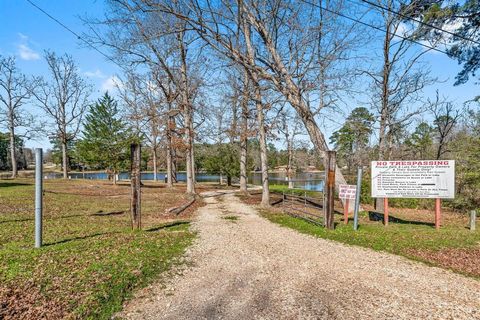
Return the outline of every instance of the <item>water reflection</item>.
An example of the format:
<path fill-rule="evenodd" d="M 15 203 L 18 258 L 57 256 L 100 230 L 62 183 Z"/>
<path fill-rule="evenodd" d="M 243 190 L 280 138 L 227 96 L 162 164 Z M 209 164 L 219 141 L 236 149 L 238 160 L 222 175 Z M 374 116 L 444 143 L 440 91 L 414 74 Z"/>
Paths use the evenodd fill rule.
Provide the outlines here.
<path fill-rule="evenodd" d="M 324 187 L 324 173 L 320 172 L 313 173 L 309 172 L 307 173 L 297 173 L 293 178 L 293 184 L 294 188 L 298 188 L 317 191 L 322 191 Z M 89 172 L 85 173 L 77 172 L 73 172 L 68 174 L 70 179 L 89 179 L 108 180 L 108 174 L 104 172 Z M 219 182 L 221 178 L 219 174 L 196 173 L 196 182 Z M 269 173 L 269 185 L 273 184 L 288 185 L 285 173 Z M 261 185 L 261 173 L 251 173 L 248 177 L 248 184 Z M 141 174 L 141 180 L 154 180 L 154 174 L 151 172 L 146 172 Z M 49 173 L 45 176 L 49 179 L 54 179 L 63 177 L 61 173 Z M 179 172 L 177 175 L 177 181 L 182 182 L 186 181 L 186 172 Z M 131 178 L 127 171 L 119 174 L 119 180 Z M 160 171 L 157 175 L 157 180 L 164 181 L 166 173 Z"/>

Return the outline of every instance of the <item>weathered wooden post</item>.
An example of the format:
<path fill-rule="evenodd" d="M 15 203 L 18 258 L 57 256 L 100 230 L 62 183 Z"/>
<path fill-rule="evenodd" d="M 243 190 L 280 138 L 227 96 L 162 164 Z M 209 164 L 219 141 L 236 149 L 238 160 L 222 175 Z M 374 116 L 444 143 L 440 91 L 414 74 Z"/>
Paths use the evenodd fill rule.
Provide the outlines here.
<path fill-rule="evenodd" d="M 132 229 L 141 229 L 141 148 L 140 144 L 134 143 L 131 146 L 131 170 L 130 174 L 131 180 L 131 207 Z"/>
<path fill-rule="evenodd" d="M 35 153 L 36 157 L 35 160 L 35 248 L 40 248 L 42 245 L 42 235 L 43 229 L 42 225 L 43 207 L 43 150 L 40 148 L 36 148 Z"/>
<path fill-rule="evenodd" d="M 470 213 L 470 229 L 471 231 L 475 231 L 476 227 L 475 225 L 476 223 L 476 217 L 477 211 L 475 210 L 471 210 Z"/>
<path fill-rule="evenodd" d="M 325 201 L 326 199 L 325 210 L 325 227 L 329 229 L 334 229 L 334 203 L 335 181 L 336 155 L 336 151 L 327 151 L 327 165 L 326 170 L 327 172 L 326 179 L 327 177 Z"/>

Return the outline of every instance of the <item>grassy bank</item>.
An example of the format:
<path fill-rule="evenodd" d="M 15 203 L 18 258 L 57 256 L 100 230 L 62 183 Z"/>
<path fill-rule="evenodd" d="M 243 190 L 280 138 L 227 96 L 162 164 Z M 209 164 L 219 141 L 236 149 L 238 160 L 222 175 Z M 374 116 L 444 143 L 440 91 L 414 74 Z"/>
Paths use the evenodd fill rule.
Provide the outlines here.
<path fill-rule="evenodd" d="M 391 222 L 387 228 L 380 222 L 370 221 L 367 212 L 361 212 L 359 219 L 359 231 L 353 231 L 353 218 L 351 213 L 348 226 L 343 223 L 343 215 L 335 214 L 335 230 L 329 230 L 283 213 L 281 202 L 268 210 L 261 210 L 262 215 L 273 222 L 296 230 L 302 233 L 313 235 L 322 238 L 336 241 L 351 245 L 355 245 L 400 255 L 474 277 L 480 278 L 480 229 L 472 233 L 468 228 L 469 216 L 444 209 L 442 215 L 442 228 L 437 231 L 434 227 L 434 215 L 433 208 L 428 210 L 418 209 L 397 209 L 391 208 L 390 215 L 397 218 L 397 222 Z M 260 204 L 261 195 L 259 193 L 248 196 L 239 195 L 240 200 L 252 205 Z M 285 186 L 273 186 L 272 191 L 283 192 Z M 274 203 L 282 197 L 274 194 L 270 202 Z M 338 201 L 336 207 L 337 212 L 344 212 Z M 298 208 L 304 210 L 302 203 L 297 203 Z M 322 216 L 321 208 L 316 214 Z M 372 209 L 367 205 L 364 209 Z"/>
<path fill-rule="evenodd" d="M 313 235 L 322 238 L 336 241 L 351 245 L 355 245 L 373 249 L 379 251 L 384 251 L 404 256 L 415 260 L 419 260 L 435 266 L 443 267 L 464 274 L 480 278 L 480 232 L 471 232 L 465 228 L 466 222 L 461 219 L 448 219 L 448 223 L 439 231 L 435 230 L 430 223 L 413 220 L 403 223 L 390 223 L 388 227 L 384 227 L 382 223 L 368 221 L 367 215 L 363 214 L 360 220 L 360 227 L 358 231 L 353 231 L 351 220 L 347 226 L 341 222 L 341 215 L 336 217 L 336 230 L 329 230 L 312 224 L 300 219 L 292 217 L 277 210 L 262 211 L 262 215 L 273 222 L 296 230 L 302 233 Z M 397 211 L 396 216 L 401 217 L 405 215 Z M 412 219 L 411 213 L 405 218 Z"/>
<path fill-rule="evenodd" d="M 0 318 L 18 318 L 39 319 L 48 315 L 49 319 L 75 318 L 108 319 L 116 311 L 120 310 L 123 302 L 135 288 L 145 285 L 171 266 L 181 262 L 180 258 L 195 236 L 188 229 L 188 216 L 194 208 L 181 217 L 187 221 L 162 215 L 166 209 L 184 202 L 183 189 L 168 190 L 152 183 L 143 188 L 143 231 L 135 232 L 130 230 L 129 205 L 129 185 L 113 186 L 103 181 L 77 181 L 47 180 L 45 184 L 44 211 L 44 247 L 33 250 L 34 228 L 34 187 L 31 180 L 0 181 Z"/>

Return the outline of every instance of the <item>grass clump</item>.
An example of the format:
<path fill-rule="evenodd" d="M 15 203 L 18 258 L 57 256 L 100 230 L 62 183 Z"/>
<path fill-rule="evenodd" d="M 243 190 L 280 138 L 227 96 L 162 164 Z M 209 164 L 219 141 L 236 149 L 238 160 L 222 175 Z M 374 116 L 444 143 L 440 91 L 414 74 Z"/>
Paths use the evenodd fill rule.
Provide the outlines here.
<path fill-rule="evenodd" d="M 239 218 L 238 216 L 228 215 L 230 216 L 226 216 L 222 217 L 223 219 L 228 220 L 234 222 L 238 220 Z"/>

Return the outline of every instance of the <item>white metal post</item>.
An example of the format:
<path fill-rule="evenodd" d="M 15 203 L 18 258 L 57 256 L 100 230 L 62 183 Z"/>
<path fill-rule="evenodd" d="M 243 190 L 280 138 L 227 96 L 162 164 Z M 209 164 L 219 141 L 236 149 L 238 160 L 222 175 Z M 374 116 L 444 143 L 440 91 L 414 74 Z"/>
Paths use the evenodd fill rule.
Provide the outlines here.
<path fill-rule="evenodd" d="M 36 148 L 35 152 L 36 156 L 35 179 L 35 247 L 39 249 L 42 245 L 42 222 L 43 200 L 43 152 L 42 148 Z"/>
<path fill-rule="evenodd" d="M 358 217 L 360 202 L 361 189 L 362 173 L 362 168 L 358 168 L 357 175 L 357 183 L 355 200 L 354 213 L 354 230 L 357 230 L 358 228 Z"/>

